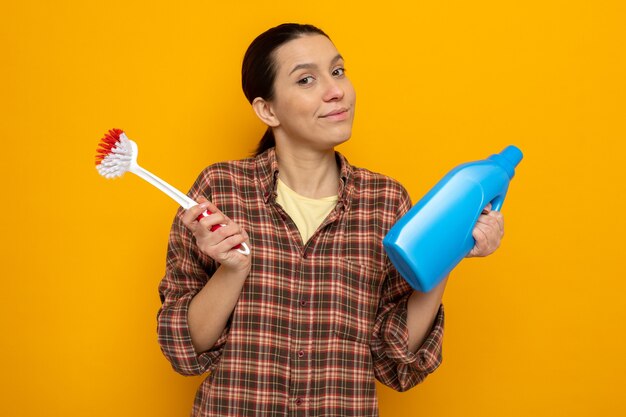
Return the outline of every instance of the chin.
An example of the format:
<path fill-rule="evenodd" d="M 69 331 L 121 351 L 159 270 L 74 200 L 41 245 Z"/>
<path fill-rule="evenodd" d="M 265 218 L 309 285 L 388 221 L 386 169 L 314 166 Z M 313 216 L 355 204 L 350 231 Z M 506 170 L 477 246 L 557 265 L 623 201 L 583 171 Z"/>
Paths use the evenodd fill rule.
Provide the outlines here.
<path fill-rule="evenodd" d="M 335 146 L 339 145 L 346 142 L 350 139 L 352 134 L 352 130 L 351 126 L 349 127 L 345 127 L 341 129 L 337 129 L 337 131 L 333 132 L 333 141 L 336 145 Z"/>
<path fill-rule="evenodd" d="M 343 138 L 337 141 L 338 142 L 334 145 L 336 146 L 340 145 L 346 142 L 351 138 L 351 133 Z"/>

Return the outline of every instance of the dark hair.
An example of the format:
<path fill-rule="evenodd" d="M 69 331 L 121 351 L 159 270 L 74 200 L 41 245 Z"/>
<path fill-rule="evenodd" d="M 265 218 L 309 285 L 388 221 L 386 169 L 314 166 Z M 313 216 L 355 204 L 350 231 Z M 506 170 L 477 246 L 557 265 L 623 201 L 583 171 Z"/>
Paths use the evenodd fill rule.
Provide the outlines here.
<path fill-rule="evenodd" d="M 274 52 L 277 48 L 294 39 L 307 35 L 322 35 L 330 39 L 322 30 L 314 26 L 306 24 L 285 23 L 270 29 L 259 35 L 249 46 L 244 56 L 242 66 L 242 89 L 247 99 L 251 104 L 257 96 L 267 100 L 272 100 L 274 96 L 274 84 L 276 76 L 276 66 Z M 254 155 L 258 155 L 275 145 L 275 139 L 271 127 L 268 127 L 257 147 Z"/>

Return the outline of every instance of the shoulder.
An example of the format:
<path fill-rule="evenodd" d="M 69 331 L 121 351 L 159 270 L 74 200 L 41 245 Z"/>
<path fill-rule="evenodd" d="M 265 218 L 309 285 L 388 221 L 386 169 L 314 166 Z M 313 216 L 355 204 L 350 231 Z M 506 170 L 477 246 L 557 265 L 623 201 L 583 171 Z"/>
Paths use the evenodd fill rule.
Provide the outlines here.
<path fill-rule="evenodd" d="M 384 174 L 360 167 L 350 167 L 351 174 L 349 182 L 351 190 L 349 191 L 351 212 L 357 218 L 365 219 L 371 230 L 377 230 L 383 237 L 396 221 L 411 209 L 412 204 L 409 194 L 404 186 L 396 179 Z"/>
<path fill-rule="evenodd" d="M 208 180 L 219 183 L 224 182 L 242 183 L 248 180 L 253 180 L 255 168 L 255 160 L 252 158 L 244 158 L 246 159 L 224 161 L 215 163 L 208 166 L 200 173 L 199 177 Z"/>
<path fill-rule="evenodd" d="M 410 203 L 410 197 L 408 192 L 404 186 L 397 180 L 387 175 L 369 170 L 365 168 L 352 166 L 352 172 L 355 192 L 359 195 L 365 195 L 376 196 L 385 200 L 404 201 L 408 200 Z"/>
<path fill-rule="evenodd" d="M 215 163 L 208 166 L 200 173 L 199 177 L 228 177 L 237 178 L 244 177 L 254 171 L 255 161 L 253 158 L 244 158 L 246 159 L 224 161 Z"/>
<path fill-rule="evenodd" d="M 249 183 L 254 181 L 254 158 L 244 158 L 246 159 L 224 161 L 211 164 L 202 170 L 199 174 L 192 188 L 191 194 L 209 195 L 221 189 L 237 187 L 242 187 Z"/>

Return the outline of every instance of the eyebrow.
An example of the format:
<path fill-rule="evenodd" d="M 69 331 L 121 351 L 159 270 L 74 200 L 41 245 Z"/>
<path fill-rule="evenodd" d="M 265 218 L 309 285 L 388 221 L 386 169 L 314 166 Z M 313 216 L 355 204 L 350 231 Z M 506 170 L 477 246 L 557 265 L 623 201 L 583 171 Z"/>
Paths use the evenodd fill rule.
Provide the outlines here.
<path fill-rule="evenodd" d="M 290 75 L 296 71 L 302 69 L 306 69 L 317 68 L 317 65 L 312 63 L 302 63 L 304 64 L 299 64 L 294 67 L 289 73 L 289 75 Z M 337 61 L 342 60 L 343 60 L 343 58 L 341 54 L 337 54 L 331 61 L 331 65 L 336 63 Z"/>

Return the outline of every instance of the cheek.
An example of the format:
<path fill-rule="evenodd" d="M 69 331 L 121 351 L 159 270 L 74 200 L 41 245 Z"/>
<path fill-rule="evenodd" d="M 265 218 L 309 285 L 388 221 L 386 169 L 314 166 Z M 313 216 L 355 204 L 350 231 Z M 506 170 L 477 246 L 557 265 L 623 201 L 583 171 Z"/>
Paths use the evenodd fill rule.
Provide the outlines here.
<path fill-rule="evenodd" d="M 297 95 L 284 95 L 276 102 L 275 113 L 278 117 L 283 119 L 283 122 L 291 119 L 295 119 L 310 116 L 316 109 L 313 101 L 305 95 Z"/>
<path fill-rule="evenodd" d="M 355 103 L 356 101 L 356 92 L 353 85 L 350 80 L 346 79 L 346 84 L 344 87 L 344 92 L 346 97 L 350 102 Z"/>

